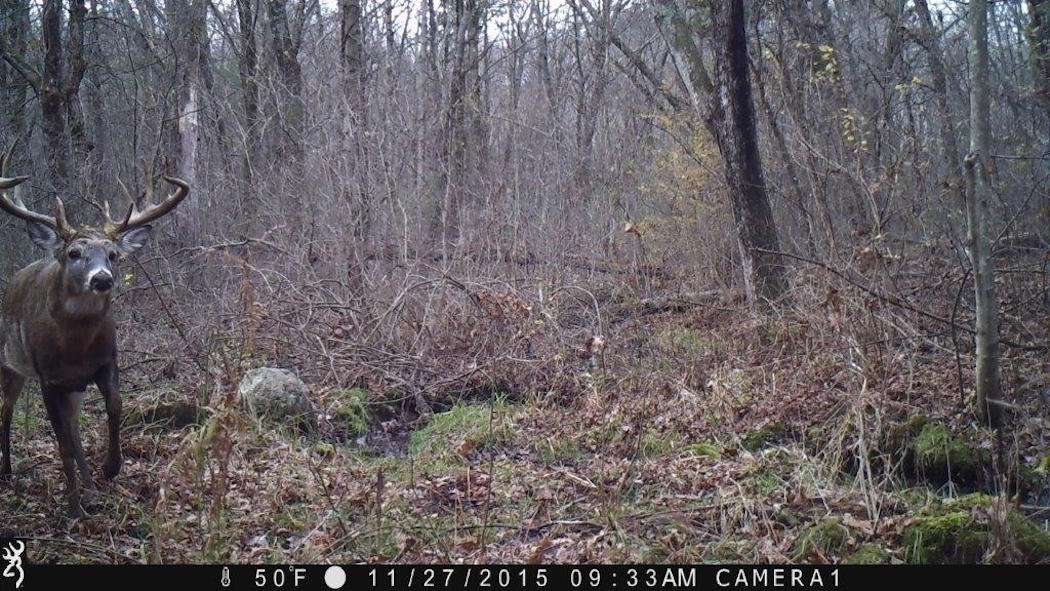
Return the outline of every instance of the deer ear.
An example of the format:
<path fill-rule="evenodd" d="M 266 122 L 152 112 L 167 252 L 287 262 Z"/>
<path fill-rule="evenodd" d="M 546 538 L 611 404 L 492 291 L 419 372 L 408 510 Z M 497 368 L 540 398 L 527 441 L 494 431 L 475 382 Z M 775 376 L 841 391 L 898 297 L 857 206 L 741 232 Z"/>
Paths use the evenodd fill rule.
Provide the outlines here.
<path fill-rule="evenodd" d="M 150 225 L 145 225 L 131 230 L 121 235 L 118 241 L 118 248 L 126 255 L 131 254 L 145 246 L 149 239 L 152 229 Z"/>
<path fill-rule="evenodd" d="M 27 222 L 27 231 L 33 243 L 42 248 L 49 251 L 56 249 L 63 244 L 63 240 L 58 236 L 56 230 L 47 225 L 39 222 Z"/>

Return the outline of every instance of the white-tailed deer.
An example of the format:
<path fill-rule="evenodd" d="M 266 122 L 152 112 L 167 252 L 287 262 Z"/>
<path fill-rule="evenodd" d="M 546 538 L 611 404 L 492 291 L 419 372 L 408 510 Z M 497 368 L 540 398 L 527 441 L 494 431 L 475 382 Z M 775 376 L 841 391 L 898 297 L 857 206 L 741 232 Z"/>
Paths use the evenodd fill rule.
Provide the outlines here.
<path fill-rule="evenodd" d="M 120 428 L 121 403 L 119 395 L 115 325 L 111 313 L 112 292 L 119 283 L 118 262 L 147 243 L 151 229 L 150 223 L 173 210 L 189 193 L 189 186 L 179 179 L 163 177 L 177 189 L 158 205 L 150 204 L 139 212 L 133 204 L 121 222 L 111 219 L 108 204 L 104 209 L 106 220 L 102 227 L 73 227 L 66 218 L 63 202 L 56 197 L 53 217 L 28 210 L 19 198 L 13 201 L 3 192 L 24 182 L 28 177 L 5 178 L 4 156 L 0 155 L 0 209 L 26 221 L 30 239 L 48 255 L 18 271 L 8 283 L 0 318 L 0 386 L 3 400 L 0 409 L 0 478 L 11 475 L 10 431 L 14 407 L 27 378 L 38 378 L 46 411 L 56 436 L 67 485 L 67 498 L 71 514 L 82 517 L 81 486 L 93 483 L 82 447 L 79 429 L 80 403 L 88 384 L 95 383 L 103 396 L 108 418 L 108 451 L 103 466 L 104 477 L 113 478 L 121 469 Z"/>

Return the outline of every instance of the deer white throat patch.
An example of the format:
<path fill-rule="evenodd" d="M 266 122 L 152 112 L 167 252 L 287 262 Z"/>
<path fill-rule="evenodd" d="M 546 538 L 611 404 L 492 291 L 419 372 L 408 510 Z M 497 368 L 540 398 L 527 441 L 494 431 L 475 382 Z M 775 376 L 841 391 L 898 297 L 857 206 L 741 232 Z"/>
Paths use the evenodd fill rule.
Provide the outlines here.
<path fill-rule="evenodd" d="M 108 294 L 98 294 L 89 292 L 87 293 L 68 297 L 63 303 L 63 308 L 66 314 L 73 317 L 81 317 L 98 315 L 105 311 L 108 301 Z"/>

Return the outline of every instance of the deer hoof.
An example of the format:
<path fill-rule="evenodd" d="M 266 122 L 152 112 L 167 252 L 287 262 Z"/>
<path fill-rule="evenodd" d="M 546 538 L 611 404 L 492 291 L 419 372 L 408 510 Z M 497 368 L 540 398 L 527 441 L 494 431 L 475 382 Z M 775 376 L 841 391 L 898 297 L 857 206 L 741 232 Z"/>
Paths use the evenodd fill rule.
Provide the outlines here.
<path fill-rule="evenodd" d="M 78 499 L 75 501 L 71 501 L 69 507 L 69 511 L 68 511 L 70 519 L 75 519 L 86 518 L 88 514 Z"/>
<path fill-rule="evenodd" d="M 122 459 L 119 455 L 115 457 L 110 458 L 105 461 L 102 468 L 103 474 L 107 479 L 111 479 L 118 475 L 121 469 Z"/>

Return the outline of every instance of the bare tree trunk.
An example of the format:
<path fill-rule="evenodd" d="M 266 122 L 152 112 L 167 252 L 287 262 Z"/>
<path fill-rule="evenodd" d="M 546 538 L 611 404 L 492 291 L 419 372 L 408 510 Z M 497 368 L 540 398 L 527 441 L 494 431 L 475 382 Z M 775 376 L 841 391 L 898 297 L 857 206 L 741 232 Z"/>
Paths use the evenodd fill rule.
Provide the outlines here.
<path fill-rule="evenodd" d="M 81 169 L 86 166 L 90 147 L 82 108 L 78 97 L 79 89 L 86 67 L 86 62 L 84 57 L 86 5 L 82 0 L 70 2 L 65 51 L 66 71 L 63 82 L 63 97 L 73 157 L 70 169 L 71 179 L 82 179 Z M 74 182 L 75 189 L 80 190 L 82 185 L 78 182 Z"/>
<path fill-rule="evenodd" d="M 750 81 L 743 0 L 730 0 L 724 3 L 712 3 L 716 70 L 715 93 L 712 100 L 710 118 L 723 159 L 727 188 L 735 216 L 747 298 L 754 304 L 776 301 L 784 295 L 787 286 L 780 255 L 772 254 L 779 251 L 779 237 L 766 190 L 761 159 L 758 148 L 754 106 Z"/>
<path fill-rule="evenodd" d="M 707 70 L 700 50 L 694 38 L 694 28 L 689 24 L 685 11 L 677 0 L 660 0 L 664 10 L 661 32 L 670 51 L 680 81 L 698 117 L 703 118 L 705 110 L 704 101 L 714 93 L 714 85 Z M 713 133 L 713 128 L 707 130 Z"/>
<path fill-rule="evenodd" d="M 790 186 L 793 199 L 799 211 L 801 223 L 806 234 L 806 247 L 809 254 L 813 255 L 817 254 L 817 250 L 814 221 L 810 212 L 794 156 L 789 149 L 784 135 L 777 119 L 777 115 L 770 102 L 767 90 L 765 86 L 761 67 L 757 66 L 753 61 L 749 60 L 755 79 L 759 101 L 769 123 L 769 128 L 781 160 L 784 165 L 786 175 Z M 757 40 L 759 31 L 758 18 L 753 18 L 753 27 Z"/>
<path fill-rule="evenodd" d="M 68 134 L 62 89 L 63 85 L 62 15 L 62 0 L 45 0 L 42 12 L 42 39 L 44 47 L 44 64 L 40 97 L 43 131 L 45 139 L 45 158 L 50 184 L 49 195 L 60 195 L 65 197 L 68 191 L 69 175 L 69 157 Z"/>
<path fill-rule="evenodd" d="M 473 66 L 468 68 L 469 106 L 468 114 L 471 150 L 470 155 L 470 165 L 475 179 L 483 179 L 487 177 L 488 171 L 489 140 L 487 86 L 485 82 L 489 66 L 489 52 L 485 50 L 488 43 L 487 35 L 488 23 L 488 4 L 491 0 L 477 0 L 474 9 L 476 13 L 471 20 L 472 27 L 468 41 L 468 65 Z"/>
<path fill-rule="evenodd" d="M 386 0 L 383 7 L 384 35 L 388 64 L 391 65 L 395 63 L 394 59 L 398 52 L 398 50 L 395 33 L 395 26 L 393 15 L 393 0 Z"/>
<path fill-rule="evenodd" d="M 284 92 L 283 103 L 284 136 L 289 149 L 288 160 L 294 178 L 301 178 L 303 171 L 305 132 L 305 105 L 302 92 L 303 88 L 302 70 L 298 55 L 302 36 L 293 35 L 287 12 L 286 0 L 268 0 L 269 19 L 276 61 Z"/>
<path fill-rule="evenodd" d="M 915 0 L 915 5 L 922 27 L 922 40 L 926 47 L 933 89 L 938 111 L 939 129 L 944 161 L 948 171 L 949 181 L 954 187 L 959 188 L 958 175 L 960 171 L 959 155 L 960 149 L 953 125 L 953 115 L 949 104 L 945 70 L 939 38 L 939 33 L 934 30 L 932 19 L 926 0 Z"/>
<path fill-rule="evenodd" d="M 39 78 L 30 66 L 22 60 L 27 51 L 30 28 L 30 9 L 28 0 L 0 0 L 0 151 L 7 151 L 17 140 L 18 148 L 11 156 L 11 161 L 6 163 L 8 171 L 0 171 L 0 176 L 15 174 L 29 174 L 31 145 L 25 138 L 30 125 L 26 105 L 31 95 L 28 91 L 32 89 L 39 95 Z M 20 245 L 10 242 L 0 245 L 0 264 L 5 275 L 14 270 L 7 267 L 21 260 Z M 20 194 L 29 201 L 30 182 L 18 187 Z"/>
<path fill-rule="evenodd" d="M 70 131 L 69 120 L 84 71 L 83 48 L 83 26 L 86 9 L 83 0 L 73 0 L 69 9 L 70 17 L 65 40 L 63 40 L 63 4 L 61 0 L 45 0 L 41 15 L 44 52 L 44 64 L 40 87 L 40 98 L 43 130 L 45 138 L 45 156 L 50 184 L 49 195 L 59 195 L 75 203 L 80 194 L 73 194 L 76 186 L 71 177 L 75 172 L 72 168 L 70 157 Z"/>
<path fill-rule="evenodd" d="M 441 241 L 443 233 L 443 218 L 446 207 L 446 194 L 445 185 L 447 174 L 443 162 L 447 141 L 443 134 L 446 121 L 442 120 L 438 127 L 442 130 L 421 141 L 422 152 L 429 157 L 421 160 L 436 163 L 433 171 L 423 177 L 424 189 L 428 196 L 425 205 L 425 231 L 424 240 L 432 244 Z M 441 109 L 443 64 L 438 36 L 439 27 L 447 18 L 439 19 L 436 0 L 426 0 L 422 11 L 425 18 L 425 43 L 422 48 L 423 53 L 422 60 L 425 64 L 424 92 L 426 99 L 425 107 L 430 120 L 437 120 Z"/>
<path fill-rule="evenodd" d="M 991 427 L 1000 427 L 1002 422 L 1000 400 L 998 302 L 995 287 L 995 278 L 991 255 L 991 243 L 988 227 L 990 216 L 989 204 L 994 176 L 994 164 L 991 157 L 991 140 L 989 106 L 989 75 L 987 30 L 988 0 L 971 0 L 969 20 L 971 61 L 973 65 L 970 120 L 971 124 L 970 154 L 966 157 L 967 178 L 966 205 L 970 244 L 970 253 L 975 279 L 976 329 L 976 413 L 981 422 Z"/>
<path fill-rule="evenodd" d="M 467 43 L 470 36 L 467 31 L 471 28 L 468 15 L 473 12 L 467 4 L 473 4 L 477 0 L 455 0 L 455 28 L 454 63 L 450 82 L 448 112 L 446 126 L 445 203 L 443 214 L 443 243 L 458 243 L 460 232 L 460 219 L 465 188 L 464 184 L 467 134 L 466 124 L 467 76 L 467 62 L 469 58 Z"/>
<path fill-rule="evenodd" d="M 577 65 L 580 71 L 581 82 L 577 98 L 578 123 L 577 128 L 577 148 L 576 189 L 585 204 L 590 201 L 593 192 L 594 160 L 594 139 L 597 131 L 599 118 L 609 80 L 608 64 L 610 43 L 609 38 L 612 16 L 612 2 L 608 0 L 601 0 L 594 13 L 592 22 L 586 23 L 588 47 L 584 51 L 577 50 Z M 591 72 L 584 71 L 586 62 L 585 56 L 590 58 Z M 583 21 L 583 12 L 576 8 L 575 12 Z"/>
<path fill-rule="evenodd" d="M 25 106 L 28 100 L 28 92 L 32 87 L 36 78 L 27 66 L 23 66 L 24 71 L 7 61 L 21 60 L 26 54 L 30 29 L 30 9 L 27 0 L 0 0 L 0 53 L 3 57 L 0 61 L 0 128 L 0 137 L 5 144 L 0 149 L 6 150 L 9 144 L 22 137 L 26 129 L 26 117 Z M 13 170 L 26 170 L 24 163 L 28 160 L 20 155 L 28 152 L 28 142 L 22 144 L 21 149 L 9 164 Z"/>
<path fill-rule="evenodd" d="M 1027 33 L 1029 41 L 1032 65 L 1037 97 L 1044 110 L 1050 115 L 1050 0 L 1027 0 L 1028 13 L 1031 18 Z"/>
<path fill-rule="evenodd" d="M 479 66 L 477 43 L 484 0 L 452 0 L 453 28 L 452 65 L 445 131 L 442 208 L 440 217 L 442 246 L 457 245 L 461 239 L 463 209 L 467 191 L 467 164 L 468 144 L 471 135 L 467 117 L 473 113 L 474 88 Z"/>
<path fill-rule="evenodd" d="M 253 184 L 253 170 L 257 153 L 259 129 L 259 95 L 257 75 L 257 45 L 255 31 L 257 12 L 254 0 L 236 0 L 239 30 L 240 48 L 238 64 L 241 92 L 241 100 L 245 123 L 243 153 L 241 165 L 242 199 L 243 215 L 241 219 L 243 226 L 242 231 L 247 235 L 253 231 L 258 215 L 259 207 Z"/>
<path fill-rule="evenodd" d="M 365 85 L 367 72 L 362 4 L 361 0 L 342 0 L 340 4 L 341 22 L 340 50 L 344 78 L 343 83 L 349 111 L 343 119 L 343 139 L 346 143 L 350 161 L 347 167 L 357 186 L 356 196 L 349 183 L 343 188 L 344 198 L 350 205 L 352 213 L 351 227 L 354 239 L 352 249 L 357 259 L 355 266 L 359 272 L 370 249 L 372 218 L 371 191 L 368 173 L 369 144 L 365 134 L 368 128 L 368 103 Z M 360 273 L 351 273 L 352 278 L 357 278 Z"/>
<path fill-rule="evenodd" d="M 112 169 L 107 161 L 109 150 L 109 121 L 106 115 L 105 101 L 102 89 L 103 81 L 99 68 L 90 68 L 85 75 L 84 102 L 92 133 L 89 152 L 86 159 L 82 164 L 85 172 L 83 181 L 90 195 L 111 195 L 118 189 L 113 179 Z M 92 3 L 90 18 L 91 25 L 86 35 L 90 34 L 90 41 L 86 43 L 87 60 L 91 63 L 104 63 L 99 34 L 99 3 Z"/>
<path fill-rule="evenodd" d="M 532 0 L 530 11 L 537 31 L 538 51 L 538 66 L 542 80 L 550 119 L 556 137 L 561 138 L 561 128 L 558 110 L 559 101 L 558 100 L 550 62 L 550 55 L 551 51 L 549 37 L 549 8 L 545 3 L 542 11 L 540 0 Z"/>
<path fill-rule="evenodd" d="M 179 158 L 176 164 L 177 175 L 192 185 L 196 185 L 198 151 L 202 127 L 199 114 L 202 110 L 204 97 L 202 96 L 203 76 L 201 65 L 206 59 L 206 0 L 189 0 L 185 6 L 183 54 L 178 58 L 183 64 L 180 78 L 181 86 L 178 90 L 177 127 L 180 144 Z"/>
<path fill-rule="evenodd" d="M 157 173 L 179 176 L 184 173 L 181 169 L 183 158 L 182 116 L 184 103 L 189 99 L 188 76 L 188 56 L 189 52 L 188 27 L 191 0 L 166 0 L 163 8 L 168 27 L 161 37 L 170 48 L 171 58 L 165 61 L 164 84 L 159 86 L 161 113 L 159 136 L 155 148 L 155 160 L 148 166 L 147 177 Z M 148 177 L 145 182 L 150 183 L 154 180 Z"/>
<path fill-rule="evenodd" d="M 363 16 L 361 0 L 341 0 L 340 5 L 341 27 L 340 46 L 344 79 L 344 87 L 355 118 L 360 116 L 364 101 L 364 40 L 362 20 Z"/>

